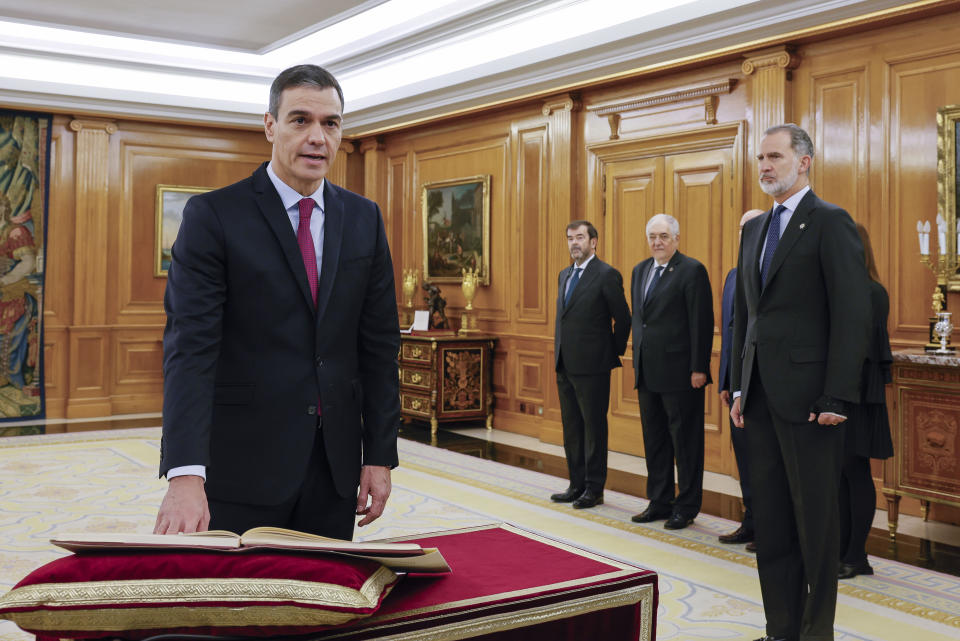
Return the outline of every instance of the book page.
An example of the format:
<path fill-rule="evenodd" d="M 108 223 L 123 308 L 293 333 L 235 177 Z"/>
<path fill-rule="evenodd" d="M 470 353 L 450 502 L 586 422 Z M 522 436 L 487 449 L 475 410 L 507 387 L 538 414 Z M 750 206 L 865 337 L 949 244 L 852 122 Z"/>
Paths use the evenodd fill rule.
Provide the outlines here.
<path fill-rule="evenodd" d="M 63 533 L 49 540 L 53 545 L 72 551 L 94 549 L 106 550 L 111 549 L 162 548 L 166 547 L 208 549 L 236 549 L 240 547 L 240 538 L 235 534 L 223 531 L 215 531 L 211 533 L 207 532 L 173 535 L 151 534 L 91 533 Z"/>
<path fill-rule="evenodd" d="M 356 542 L 340 540 L 307 533 L 271 527 L 258 527 L 247 531 L 240 537 L 241 547 L 267 547 L 289 549 L 338 551 L 347 553 L 410 556 L 423 555 L 423 548 L 417 544 L 405 543 Z"/>

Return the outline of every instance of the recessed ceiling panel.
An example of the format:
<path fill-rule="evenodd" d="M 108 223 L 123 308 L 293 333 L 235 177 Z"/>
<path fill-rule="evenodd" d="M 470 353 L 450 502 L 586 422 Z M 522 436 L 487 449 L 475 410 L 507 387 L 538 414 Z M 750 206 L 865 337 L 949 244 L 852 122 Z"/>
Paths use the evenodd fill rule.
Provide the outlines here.
<path fill-rule="evenodd" d="M 81 0 L 0 0 L 0 18 L 54 26 L 206 46 L 243 50 L 253 52 L 270 49 L 289 40 L 296 34 L 311 32 L 382 3 L 387 0 Z"/>

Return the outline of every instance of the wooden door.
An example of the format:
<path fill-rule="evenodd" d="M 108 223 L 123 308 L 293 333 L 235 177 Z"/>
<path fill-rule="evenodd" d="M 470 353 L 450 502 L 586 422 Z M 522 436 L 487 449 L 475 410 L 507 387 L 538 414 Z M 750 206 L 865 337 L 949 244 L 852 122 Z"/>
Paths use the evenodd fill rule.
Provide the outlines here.
<path fill-rule="evenodd" d="M 691 136 L 681 145 L 674 144 L 648 148 L 635 141 L 614 149 L 609 146 L 597 151 L 602 188 L 601 256 L 622 272 L 628 302 L 632 267 L 649 256 L 645 230 L 647 220 L 656 213 L 669 213 L 680 222 L 680 251 L 701 261 L 707 269 L 711 283 L 715 321 L 711 374 L 716 382 L 720 344 L 719 330 L 721 289 L 726 272 L 734 261 L 740 205 L 738 136 L 733 137 L 724 145 L 718 145 L 715 136 L 703 142 L 704 149 L 697 149 L 697 140 Z M 615 371 L 611 383 L 610 450 L 643 455 L 642 435 L 636 395 L 633 385 L 632 348 L 628 347 L 621 369 Z M 735 464 L 730 443 L 726 409 L 719 400 L 717 388 L 715 383 L 707 387 L 705 411 L 705 470 L 723 473 L 734 473 Z M 636 155 L 630 155 L 630 145 L 636 146 Z"/>

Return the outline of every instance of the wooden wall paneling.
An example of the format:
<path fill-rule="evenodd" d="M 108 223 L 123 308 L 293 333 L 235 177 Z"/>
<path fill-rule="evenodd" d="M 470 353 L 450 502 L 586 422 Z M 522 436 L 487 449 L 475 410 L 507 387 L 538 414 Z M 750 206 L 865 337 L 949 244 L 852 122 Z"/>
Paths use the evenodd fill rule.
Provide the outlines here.
<path fill-rule="evenodd" d="M 516 256 L 512 256 L 510 239 L 516 232 L 516 224 L 508 205 L 513 186 L 509 128 L 497 127 L 482 131 L 477 137 L 465 140 L 462 132 L 451 132 L 437 138 L 429 148 L 414 148 L 412 180 L 417 208 L 413 232 L 421 238 L 417 244 L 422 270 L 423 222 L 420 201 L 423 185 L 432 182 L 482 175 L 491 175 L 490 198 L 490 245 L 491 285 L 487 287 L 478 287 L 474 302 L 481 330 L 492 331 L 498 335 L 509 334 L 512 303 L 510 283 L 517 273 Z M 455 283 L 439 283 L 441 290 L 448 303 L 446 310 L 448 318 L 457 327 L 459 317 L 465 303 L 459 286 Z"/>
<path fill-rule="evenodd" d="M 775 47 L 745 54 L 742 69 L 751 87 L 751 105 L 752 113 L 750 143 L 748 149 L 748 157 L 755 158 L 765 130 L 770 127 L 790 121 L 792 117 L 791 70 L 796 68 L 801 62 L 793 49 L 786 47 Z M 753 161 L 749 173 L 751 189 L 749 201 L 754 208 L 765 209 L 769 208 L 769 197 L 758 188 L 759 173 L 757 163 Z"/>
<path fill-rule="evenodd" d="M 547 242 L 553 239 L 548 236 L 547 195 L 548 182 L 547 173 L 547 127 L 542 125 L 532 128 L 519 130 L 516 135 L 517 145 L 515 200 L 516 229 L 515 246 L 511 253 L 516 257 L 519 277 L 511 282 L 516 284 L 515 299 L 517 303 L 516 322 L 546 327 L 548 320 L 548 297 L 550 277 L 547 273 Z"/>
<path fill-rule="evenodd" d="M 115 355 L 113 369 L 114 373 L 111 401 L 114 413 L 131 413 L 156 412 L 162 410 L 162 364 L 163 360 L 162 327 L 116 327 L 112 333 L 113 344 L 110 351 Z"/>
<path fill-rule="evenodd" d="M 931 314 L 931 297 L 935 281 L 932 273 L 920 263 L 916 231 L 916 220 L 929 220 L 935 225 L 937 210 L 937 139 L 936 110 L 942 106 L 960 103 L 960 49 L 954 41 L 948 50 L 905 52 L 889 61 L 888 76 L 890 91 L 889 155 L 892 165 L 890 226 L 897 243 L 891 256 L 894 279 L 890 288 L 891 308 L 888 329 L 894 341 L 925 343 L 928 329 L 927 319 Z"/>
<path fill-rule="evenodd" d="M 386 201 L 380 204 L 383 213 L 397 284 L 398 303 L 403 306 L 402 275 L 404 269 L 417 269 L 422 283 L 422 261 L 417 260 L 409 243 L 410 235 L 405 233 L 405 229 L 412 225 L 412 211 L 409 216 L 405 213 L 410 202 L 410 189 L 407 170 L 408 162 L 406 154 L 398 156 L 392 156 L 387 159 L 387 174 Z M 413 296 L 414 308 L 420 307 L 422 302 L 422 292 L 418 287 Z"/>
<path fill-rule="evenodd" d="M 84 418 L 111 415 L 113 410 L 110 395 L 110 328 L 104 325 L 94 326 L 82 326 L 76 325 L 68 329 L 69 341 L 69 372 L 68 395 L 65 408 L 66 418 Z"/>
<path fill-rule="evenodd" d="M 803 123 L 813 138 L 815 153 L 811 174 L 812 187 L 819 196 L 846 209 L 856 221 L 869 225 L 869 193 L 868 135 L 867 126 L 869 120 L 867 99 L 868 93 L 867 70 L 863 65 L 850 69 L 834 70 L 811 74 L 811 109 L 812 121 Z"/>
<path fill-rule="evenodd" d="M 167 278 L 155 275 L 156 227 L 156 187 L 160 184 L 217 189 L 248 177 L 270 156 L 270 147 L 260 132 L 235 132 L 212 129 L 158 129 L 121 123 L 121 128 L 113 137 L 115 165 L 111 195 L 110 268 L 106 281 L 115 296 L 107 301 L 108 319 L 111 324 L 162 326 L 165 322 L 162 301 Z"/>

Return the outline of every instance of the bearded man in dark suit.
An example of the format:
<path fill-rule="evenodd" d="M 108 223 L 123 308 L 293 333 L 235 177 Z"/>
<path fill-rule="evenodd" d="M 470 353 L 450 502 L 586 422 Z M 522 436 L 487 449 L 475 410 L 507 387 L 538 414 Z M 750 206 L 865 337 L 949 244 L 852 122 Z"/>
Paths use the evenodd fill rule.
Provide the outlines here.
<path fill-rule="evenodd" d="M 691 524 L 701 508 L 704 459 L 704 422 L 705 386 L 711 382 L 710 367 L 714 322 L 711 289 L 707 272 L 702 263 L 678 251 L 680 232 L 678 220 L 666 214 L 657 214 L 647 222 L 646 233 L 652 256 L 634 267 L 631 284 L 633 315 L 633 358 L 648 476 L 647 486 L 648 508 L 631 519 L 640 524 L 666 518 L 665 529 L 682 529 Z M 677 468 L 677 492 L 675 497 L 674 460 Z"/>
<path fill-rule="evenodd" d="M 316 65 L 301 65 L 284 71 L 274 80 L 264 121 L 266 138 L 273 144 L 271 159 L 242 182 L 189 199 L 173 250 L 165 298 L 163 438 L 160 471 L 170 481 L 154 527 L 157 533 L 194 532 L 214 528 L 241 532 L 253 526 L 279 526 L 345 539 L 352 538 L 355 514 L 363 515 L 361 527 L 380 516 L 390 492 L 390 471 L 397 463 L 399 333 L 392 262 L 378 205 L 325 180 L 342 138 L 343 95 L 335 77 Z"/>
<path fill-rule="evenodd" d="M 625 351 L 630 328 L 630 314 L 625 298 L 621 273 L 595 256 L 599 233 L 589 221 L 579 220 L 569 223 L 566 230 L 569 252 L 575 263 L 559 273 L 555 333 L 555 363 L 563 429 L 564 446 L 570 482 L 566 491 L 550 496 L 554 502 L 571 502 L 576 509 L 590 508 L 603 503 L 603 491 L 607 474 L 608 412 L 611 369 L 621 366 L 620 357 Z"/>
<path fill-rule="evenodd" d="M 747 435 L 751 475 L 759 481 L 754 484 L 754 514 L 758 568 L 766 618 L 766 640 L 832 641 L 836 605 L 840 531 L 838 501 L 847 403 L 859 402 L 859 380 L 871 331 L 871 304 L 863 248 L 852 218 L 843 209 L 819 199 L 810 189 L 809 176 L 814 150 L 807 132 L 792 123 L 767 129 L 758 150 L 760 189 L 774 198 L 774 208 L 745 225 L 739 255 L 734 327 L 731 418 Z"/>

